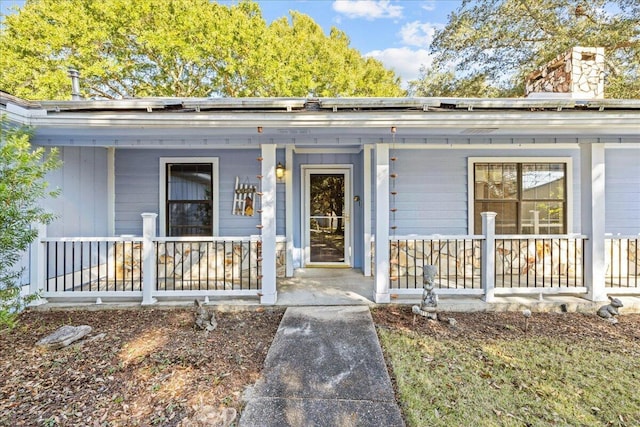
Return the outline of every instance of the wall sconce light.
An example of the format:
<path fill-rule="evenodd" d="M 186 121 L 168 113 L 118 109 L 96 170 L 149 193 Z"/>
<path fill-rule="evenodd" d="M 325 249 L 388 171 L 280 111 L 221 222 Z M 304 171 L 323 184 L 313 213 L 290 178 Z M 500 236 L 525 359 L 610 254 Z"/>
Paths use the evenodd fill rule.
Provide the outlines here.
<path fill-rule="evenodd" d="M 278 162 L 278 163 L 275 170 L 276 174 L 276 179 L 277 177 L 278 182 L 283 182 L 283 181 L 285 174 L 285 166 L 280 162 Z"/>

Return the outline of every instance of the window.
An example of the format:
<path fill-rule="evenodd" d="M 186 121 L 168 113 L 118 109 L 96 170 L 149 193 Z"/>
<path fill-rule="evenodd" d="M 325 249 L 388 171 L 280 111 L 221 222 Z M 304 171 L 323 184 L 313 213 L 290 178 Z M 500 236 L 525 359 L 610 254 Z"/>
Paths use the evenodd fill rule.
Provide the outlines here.
<path fill-rule="evenodd" d="M 161 226 L 166 236 L 211 236 L 216 234 L 217 204 L 217 159 L 161 158 L 161 199 L 163 203 L 160 216 Z"/>
<path fill-rule="evenodd" d="M 552 163 L 540 162 L 515 162 L 511 163 L 475 162 L 473 166 L 473 191 L 474 233 L 482 234 L 481 212 L 493 211 L 497 213 L 496 222 L 496 234 L 567 234 L 567 164 L 563 162 Z"/>

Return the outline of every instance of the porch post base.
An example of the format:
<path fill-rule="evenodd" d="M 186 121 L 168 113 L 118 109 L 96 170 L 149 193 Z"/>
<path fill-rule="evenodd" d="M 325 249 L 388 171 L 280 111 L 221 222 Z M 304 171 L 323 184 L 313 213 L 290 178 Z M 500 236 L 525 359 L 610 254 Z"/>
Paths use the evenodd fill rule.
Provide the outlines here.
<path fill-rule="evenodd" d="M 608 302 L 609 300 L 606 291 L 602 292 L 593 292 L 593 287 L 590 287 L 590 290 L 586 296 L 587 299 L 593 302 Z"/>
<path fill-rule="evenodd" d="M 382 304 L 390 303 L 391 302 L 390 293 L 380 293 L 376 292 L 374 295 L 374 299 L 375 303 Z"/>
<path fill-rule="evenodd" d="M 262 294 L 260 297 L 260 304 L 265 305 L 275 305 L 277 300 L 277 292 L 275 292 L 271 294 Z"/>
<path fill-rule="evenodd" d="M 143 299 L 143 300 L 141 304 L 142 306 L 146 306 L 153 305 L 157 303 L 157 299 L 153 298 L 149 298 L 151 299 Z"/>
<path fill-rule="evenodd" d="M 495 295 L 492 289 L 491 291 L 488 290 L 482 299 L 486 302 L 488 303 L 492 303 L 495 302 Z"/>

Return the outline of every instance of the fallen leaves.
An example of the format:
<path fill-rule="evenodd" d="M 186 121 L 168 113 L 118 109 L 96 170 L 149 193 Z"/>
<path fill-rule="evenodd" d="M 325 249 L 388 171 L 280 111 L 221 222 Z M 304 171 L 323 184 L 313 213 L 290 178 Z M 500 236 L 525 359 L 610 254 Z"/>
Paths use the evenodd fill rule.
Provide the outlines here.
<path fill-rule="evenodd" d="M 156 425 L 175 426 L 184 418 L 196 415 L 193 408 L 205 406 L 241 408 L 240 396 L 244 388 L 257 380 L 269 346 L 255 343 L 271 343 L 283 313 L 279 310 L 269 309 L 217 313 L 218 329 L 207 334 L 194 330 L 192 323 L 193 315 L 189 309 L 171 310 L 137 310 L 28 312 L 21 315 L 19 328 L 0 334 L 0 367 L 11 375 L 0 376 L 0 425 L 30 425 L 103 426 Z M 81 344 L 57 350 L 45 351 L 35 348 L 34 344 L 38 339 L 65 324 L 87 324 L 93 326 L 93 334 Z"/>

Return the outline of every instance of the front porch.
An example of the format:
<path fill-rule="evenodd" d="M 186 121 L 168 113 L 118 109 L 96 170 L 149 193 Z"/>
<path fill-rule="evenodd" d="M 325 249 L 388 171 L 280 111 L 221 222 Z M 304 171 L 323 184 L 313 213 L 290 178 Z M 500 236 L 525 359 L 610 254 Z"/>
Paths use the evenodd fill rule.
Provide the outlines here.
<path fill-rule="evenodd" d="M 300 305 L 345 305 L 374 304 L 380 288 L 380 277 L 372 277 L 358 269 L 344 268 L 297 268 L 287 277 L 286 237 L 276 237 L 270 260 L 265 258 L 264 243 L 260 236 L 203 238 L 199 237 L 159 237 L 154 235 L 155 215 L 145 214 L 143 237 L 71 238 L 40 238 L 38 249 L 32 258 L 32 292 L 51 302 L 76 302 L 136 301 L 144 305 L 175 301 L 192 301 L 195 297 L 213 303 Z M 640 295 L 640 239 L 636 236 L 603 236 L 605 275 L 595 281 L 604 284 L 603 290 L 593 290 L 594 280 L 587 280 L 586 255 L 593 240 L 581 235 L 496 235 L 491 222 L 492 214 L 482 214 L 487 219 L 483 235 L 455 236 L 389 236 L 387 250 L 383 257 L 376 256 L 375 238 L 370 243 L 372 258 L 389 265 L 382 291 L 389 295 L 389 302 L 418 301 L 423 291 L 422 271 L 425 265 L 436 265 L 436 291 L 442 297 L 467 298 L 477 302 L 498 303 L 504 296 L 543 300 L 559 295 L 595 300 L 592 294 Z M 266 263 L 275 274 L 268 284 L 263 274 Z M 275 297 L 272 303 L 263 299 L 265 286 Z M 380 271 L 374 262 L 369 272 Z"/>

